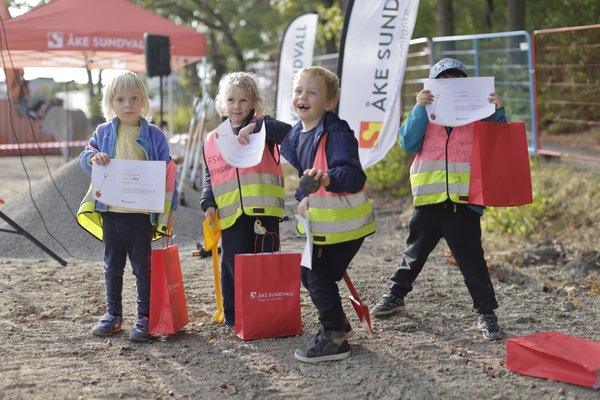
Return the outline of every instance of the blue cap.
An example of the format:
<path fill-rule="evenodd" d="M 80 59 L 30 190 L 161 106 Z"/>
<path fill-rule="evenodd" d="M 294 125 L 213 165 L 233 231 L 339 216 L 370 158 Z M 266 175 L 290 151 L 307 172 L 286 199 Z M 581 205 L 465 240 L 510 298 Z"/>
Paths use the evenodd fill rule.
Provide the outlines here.
<path fill-rule="evenodd" d="M 449 70 L 453 70 L 457 72 L 467 78 L 466 69 L 463 63 L 455 59 L 451 58 L 444 58 L 439 61 L 433 66 L 431 68 L 429 74 L 429 79 L 434 79 L 438 77 L 442 73 Z"/>

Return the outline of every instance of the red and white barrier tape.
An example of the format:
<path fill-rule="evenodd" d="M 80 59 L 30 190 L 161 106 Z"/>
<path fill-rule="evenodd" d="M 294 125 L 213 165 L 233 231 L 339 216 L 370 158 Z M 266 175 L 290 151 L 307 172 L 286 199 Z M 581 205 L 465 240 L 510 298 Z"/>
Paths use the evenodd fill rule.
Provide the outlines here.
<path fill-rule="evenodd" d="M 82 147 L 88 144 L 88 141 L 68 141 L 66 142 L 47 142 L 31 143 L 9 144 L 0 144 L 0 151 L 4 150 L 33 149 L 63 148 L 66 147 Z"/>

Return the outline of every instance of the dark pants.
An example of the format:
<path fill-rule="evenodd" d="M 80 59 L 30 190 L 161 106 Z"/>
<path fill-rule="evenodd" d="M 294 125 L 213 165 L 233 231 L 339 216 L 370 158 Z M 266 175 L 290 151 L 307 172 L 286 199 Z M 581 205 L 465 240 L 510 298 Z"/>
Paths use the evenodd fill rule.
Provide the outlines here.
<path fill-rule="evenodd" d="M 342 279 L 350 263 L 362 245 L 364 238 L 326 246 L 313 245 L 312 269 L 301 267 L 302 283 L 308 291 L 312 301 L 319 313 L 319 321 L 326 331 L 342 331 L 344 327 L 345 316 L 337 282 Z"/>
<path fill-rule="evenodd" d="M 144 315 L 149 317 L 151 270 L 151 246 L 153 230 L 149 215 L 136 213 L 119 213 L 105 212 L 103 216 L 104 267 L 107 313 L 122 316 L 122 298 L 123 278 L 126 261 L 128 255 L 136 278 L 137 296 L 137 308 L 138 316 Z"/>
<path fill-rule="evenodd" d="M 480 215 L 465 205 L 449 203 L 415 208 L 411 217 L 407 242 L 407 246 L 400 263 L 390 279 L 390 292 L 396 296 L 403 298 L 413 289 L 412 285 L 421 271 L 429 255 L 434 249 L 441 238 L 445 239 L 457 263 L 473 302 L 474 310 L 480 313 L 490 312 L 498 307 L 493 286 L 485 260 L 481 242 L 481 236 Z"/>
<path fill-rule="evenodd" d="M 254 227 L 257 217 L 251 217 L 244 214 L 238 218 L 232 226 L 222 231 L 222 247 L 221 282 L 224 314 L 225 318 L 225 323 L 230 326 L 234 326 L 235 322 L 234 271 L 234 259 L 236 254 L 268 252 L 279 251 L 279 222 L 277 217 L 258 217 L 266 231 L 275 233 L 278 236 L 268 235 L 257 235 L 254 230 Z"/>

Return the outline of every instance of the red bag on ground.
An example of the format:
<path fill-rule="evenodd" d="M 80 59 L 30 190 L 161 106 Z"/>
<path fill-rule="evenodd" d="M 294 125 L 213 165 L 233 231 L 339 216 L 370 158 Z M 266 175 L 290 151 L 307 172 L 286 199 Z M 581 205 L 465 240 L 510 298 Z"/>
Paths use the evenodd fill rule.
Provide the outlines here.
<path fill-rule="evenodd" d="M 546 332 L 525 336 L 506 339 L 506 367 L 512 371 L 525 375 L 566 382 L 595 389 L 600 388 L 600 342 L 595 342 L 556 332 Z"/>
<path fill-rule="evenodd" d="M 533 202 L 529 158 L 525 126 L 523 122 L 511 123 L 479 122 L 475 122 L 471 163 L 469 203 L 487 206 L 516 206 L 529 204 Z"/>
<path fill-rule="evenodd" d="M 241 339 L 246 340 L 297 335 L 302 334 L 302 326 L 300 300 L 300 265 L 301 255 L 297 253 L 284 253 L 277 252 L 273 253 L 235 254 L 234 276 L 235 298 L 235 332 Z"/>
<path fill-rule="evenodd" d="M 189 322 L 187 307 L 184 288 L 180 266 L 179 254 L 177 245 L 170 245 L 165 248 L 152 250 L 151 273 L 150 309 L 149 328 L 149 334 L 173 334 L 177 332 Z"/>

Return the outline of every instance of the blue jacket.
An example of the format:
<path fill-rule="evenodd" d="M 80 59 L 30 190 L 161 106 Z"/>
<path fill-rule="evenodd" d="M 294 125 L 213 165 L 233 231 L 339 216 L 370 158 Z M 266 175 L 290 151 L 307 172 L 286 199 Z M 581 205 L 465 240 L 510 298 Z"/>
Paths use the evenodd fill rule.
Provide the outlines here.
<path fill-rule="evenodd" d="M 326 154 L 328 165 L 327 172 L 331 179 L 330 185 L 324 188 L 329 192 L 342 193 L 355 193 L 362 189 L 366 181 L 366 176 L 360 162 L 357 141 L 352 130 L 347 123 L 332 112 L 327 112 L 321 119 L 317 127 L 313 142 L 310 148 L 313 161 L 319 143 L 324 133 L 328 133 L 326 148 Z M 300 135 L 302 131 L 302 122 L 300 121 L 291 130 L 282 143 L 281 148 L 281 154 L 288 162 L 298 170 L 298 176 L 302 176 L 305 169 L 301 164 L 296 153 Z M 308 195 L 297 188 L 295 197 L 299 201 Z M 312 168 L 312 163 L 307 167 Z"/>
<path fill-rule="evenodd" d="M 88 144 L 79 156 L 81 166 L 86 171 L 91 173 L 91 166 L 88 159 L 99 152 L 107 153 L 112 159 L 115 155 L 117 138 L 117 128 L 120 121 L 116 117 L 111 120 L 99 125 L 96 129 Z M 164 161 L 168 164 L 170 157 L 168 142 L 164 133 L 157 127 L 147 122 L 145 118 L 140 118 L 141 128 L 139 136 L 135 139 L 137 144 L 142 148 L 146 155 L 146 159 L 152 161 Z M 172 202 L 172 211 L 175 211 L 179 202 L 177 186 L 175 183 Z M 107 207 L 104 203 L 96 201 L 96 210 L 101 212 L 106 211 Z"/>

